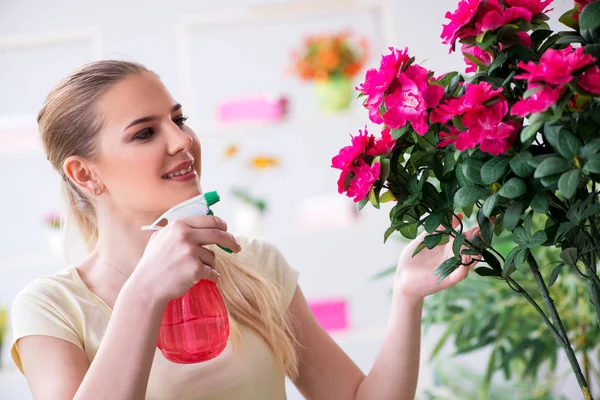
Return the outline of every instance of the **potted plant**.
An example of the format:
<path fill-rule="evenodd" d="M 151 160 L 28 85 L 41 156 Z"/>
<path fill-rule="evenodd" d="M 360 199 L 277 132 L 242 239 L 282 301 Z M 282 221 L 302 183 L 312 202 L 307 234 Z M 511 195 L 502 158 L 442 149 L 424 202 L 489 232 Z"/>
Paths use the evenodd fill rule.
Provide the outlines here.
<path fill-rule="evenodd" d="M 433 248 L 452 239 L 454 254 L 435 271 L 440 281 L 463 264 L 463 254 L 472 257 L 470 264 L 483 263 L 473 272 L 488 279 L 498 279 L 525 299 L 541 319 L 546 329 L 544 335 L 555 340 L 566 356 L 585 399 L 592 399 L 588 382 L 574 348 L 578 337 L 600 322 L 600 280 L 597 269 L 600 252 L 600 204 L 598 200 L 600 173 L 600 2 L 582 0 L 560 19 L 569 29 L 553 33 L 546 22 L 549 18 L 545 13 L 552 1 L 506 0 L 461 0 L 456 11 L 445 14 L 449 21 L 442 29 L 442 37 L 454 52 L 458 43 L 473 73 L 463 74 L 456 71 L 438 75 L 414 63 L 407 50 L 392 49 L 382 57 L 380 67 L 367 71 L 364 82 L 358 88 L 372 122 L 381 125 L 381 134 L 376 137 L 363 129 L 332 161 L 332 166 L 341 170 L 338 190 L 353 198 L 361 208 L 370 203 L 377 209 L 381 203 L 394 201 L 390 214 L 390 226 L 384 234 L 384 241 L 395 231 L 412 240 L 421 227 L 429 234 L 417 249 Z M 558 310 L 562 294 L 548 286 L 563 269 L 582 278 L 578 283 L 593 306 L 593 322 L 587 317 L 576 322 L 585 329 L 580 333 L 566 325 L 565 314 L 571 310 Z M 450 223 L 459 211 L 479 226 L 481 235 L 470 242 L 463 234 L 463 223 L 455 230 Z M 534 250 L 540 247 L 553 248 L 559 255 L 551 266 L 542 265 Z M 523 270 L 534 283 L 534 289 L 520 284 L 516 269 Z M 506 255 L 498 250 L 498 238 L 510 237 L 510 250 Z M 540 219 L 540 227 L 532 221 Z"/>
<path fill-rule="evenodd" d="M 352 80 L 360 71 L 367 57 L 367 40 L 352 40 L 348 32 L 341 33 L 306 37 L 302 50 L 293 53 L 293 71 L 304 81 L 314 81 L 315 96 L 319 108 L 325 112 L 333 112 L 346 109 L 350 105 L 353 95 L 353 87 Z"/>

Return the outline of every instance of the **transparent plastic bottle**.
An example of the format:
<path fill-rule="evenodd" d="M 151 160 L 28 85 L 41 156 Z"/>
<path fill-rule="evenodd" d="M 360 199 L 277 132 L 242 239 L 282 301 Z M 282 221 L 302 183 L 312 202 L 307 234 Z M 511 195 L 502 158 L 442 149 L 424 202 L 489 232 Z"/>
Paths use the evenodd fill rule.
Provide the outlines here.
<path fill-rule="evenodd" d="M 218 356 L 226 347 L 229 336 L 229 320 L 226 307 L 221 293 L 216 283 L 206 280 L 201 280 L 182 296 L 169 302 L 164 313 L 157 346 L 162 352 L 166 359 L 176 363 L 197 363 L 210 360 Z M 204 195 L 206 206 L 206 214 L 212 214 L 209 207 L 219 201 L 219 197 L 216 192 L 209 192 Z M 222 250 L 230 252 L 227 248 Z"/>

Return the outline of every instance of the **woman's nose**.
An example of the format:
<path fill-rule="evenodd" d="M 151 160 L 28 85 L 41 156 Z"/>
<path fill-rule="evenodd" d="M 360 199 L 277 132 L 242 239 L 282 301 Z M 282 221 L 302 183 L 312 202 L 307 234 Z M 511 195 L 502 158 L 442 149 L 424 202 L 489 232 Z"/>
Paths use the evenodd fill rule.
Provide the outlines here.
<path fill-rule="evenodd" d="M 177 154 L 179 152 L 183 151 L 187 151 L 191 146 L 193 142 L 192 136 L 188 134 L 181 130 L 179 126 L 174 123 L 171 124 L 173 125 L 168 128 L 168 153 L 171 155 Z"/>

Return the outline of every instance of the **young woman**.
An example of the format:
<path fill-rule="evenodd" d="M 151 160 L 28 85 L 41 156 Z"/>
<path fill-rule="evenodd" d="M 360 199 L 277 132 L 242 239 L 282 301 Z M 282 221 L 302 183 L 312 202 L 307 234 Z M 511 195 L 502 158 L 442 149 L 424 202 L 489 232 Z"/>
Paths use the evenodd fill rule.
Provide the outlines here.
<path fill-rule="evenodd" d="M 343 400 L 350 399 L 413 399 L 418 375 L 422 304 L 425 296 L 460 282 L 468 273 L 464 266 L 438 285 L 432 271 L 452 253 L 451 244 L 411 257 L 419 238 L 405 248 L 400 257 L 394 285 L 393 305 L 387 335 L 370 373 L 366 377 L 315 320 L 297 283 L 297 275 L 278 250 L 268 242 L 232 236 L 224 221 L 215 216 L 198 216 L 180 220 L 155 233 L 140 230 L 174 205 L 200 194 L 201 154 L 199 139 L 185 123 L 181 105 L 174 100 L 157 76 L 139 64 L 106 60 L 88 64 L 75 71 L 50 92 L 38 116 L 43 145 L 50 163 L 62 175 L 65 194 L 71 211 L 71 218 L 89 243 L 90 255 L 82 262 L 50 276 L 38 278 L 20 292 L 12 307 L 13 340 L 12 357 L 27 379 L 35 400 L 99 399 L 222 400 L 285 400 L 284 378 L 287 374 L 307 399 Z M 168 301 L 182 295 L 202 278 L 219 282 L 231 319 L 232 333 L 226 349 L 215 359 L 197 364 L 178 364 L 167 361 L 156 345 L 163 312 Z M 222 252 L 217 244 L 233 250 L 233 255 Z"/>

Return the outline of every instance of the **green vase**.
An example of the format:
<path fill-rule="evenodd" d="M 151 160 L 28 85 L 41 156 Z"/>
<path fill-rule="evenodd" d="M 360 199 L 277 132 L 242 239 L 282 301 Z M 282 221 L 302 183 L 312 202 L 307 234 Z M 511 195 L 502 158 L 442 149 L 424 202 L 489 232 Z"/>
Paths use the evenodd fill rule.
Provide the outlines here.
<path fill-rule="evenodd" d="M 333 77 L 327 80 L 320 80 L 315 82 L 315 95 L 317 104 L 320 110 L 327 113 L 342 111 L 348 108 L 352 100 L 353 90 L 352 82 L 349 79 L 341 77 Z"/>

